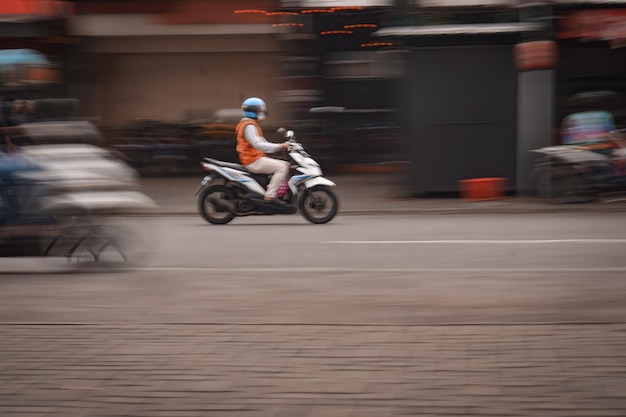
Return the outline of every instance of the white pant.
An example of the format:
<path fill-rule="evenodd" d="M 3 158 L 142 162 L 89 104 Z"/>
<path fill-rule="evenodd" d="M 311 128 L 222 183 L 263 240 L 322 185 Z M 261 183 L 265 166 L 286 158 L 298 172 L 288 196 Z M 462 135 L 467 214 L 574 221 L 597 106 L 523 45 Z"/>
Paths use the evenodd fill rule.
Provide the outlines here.
<path fill-rule="evenodd" d="M 289 162 L 267 157 L 262 157 L 245 167 L 252 173 L 261 174 L 272 175 L 270 182 L 268 186 L 264 197 L 268 199 L 272 199 L 276 197 L 278 189 L 283 179 L 285 179 L 289 171 Z"/>

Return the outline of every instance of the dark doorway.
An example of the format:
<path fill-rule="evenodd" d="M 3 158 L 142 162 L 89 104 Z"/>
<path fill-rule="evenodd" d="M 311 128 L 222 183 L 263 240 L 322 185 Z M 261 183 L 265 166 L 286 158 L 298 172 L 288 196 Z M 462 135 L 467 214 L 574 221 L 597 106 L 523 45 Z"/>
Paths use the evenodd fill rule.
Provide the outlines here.
<path fill-rule="evenodd" d="M 407 77 L 405 87 L 401 93 L 403 121 L 407 134 L 408 151 L 412 164 L 409 181 L 414 193 L 445 192 L 458 192 L 458 181 L 462 179 L 484 177 L 506 177 L 508 184 L 515 184 L 517 74 L 513 61 L 512 46 L 466 46 L 461 47 L 442 47 L 418 48 L 411 50 L 406 63 Z"/>

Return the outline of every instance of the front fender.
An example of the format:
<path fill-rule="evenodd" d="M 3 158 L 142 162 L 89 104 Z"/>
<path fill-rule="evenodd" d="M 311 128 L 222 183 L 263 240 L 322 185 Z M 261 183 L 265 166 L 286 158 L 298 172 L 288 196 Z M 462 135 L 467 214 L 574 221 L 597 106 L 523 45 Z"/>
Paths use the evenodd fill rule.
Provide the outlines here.
<path fill-rule="evenodd" d="M 306 188 L 311 188 L 315 186 L 321 185 L 330 186 L 336 186 L 336 184 L 330 180 L 326 178 L 322 177 L 317 177 L 305 181 L 304 184 Z"/>

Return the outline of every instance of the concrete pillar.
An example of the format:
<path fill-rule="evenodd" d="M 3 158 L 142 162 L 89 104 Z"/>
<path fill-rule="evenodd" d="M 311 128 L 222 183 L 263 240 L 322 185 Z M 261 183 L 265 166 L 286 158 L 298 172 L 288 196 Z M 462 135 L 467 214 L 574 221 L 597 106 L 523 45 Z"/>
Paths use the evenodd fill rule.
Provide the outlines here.
<path fill-rule="evenodd" d="M 534 158 L 530 150 L 551 145 L 554 114 L 554 83 L 555 75 L 553 70 L 536 70 L 538 71 L 519 72 L 518 77 L 518 110 L 516 173 L 516 189 L 518 193 L 531 191 L 530 175 L 532 170 Z"/>
<path fill-rule="evenodd" d="M 545 50 L 533 55 L 519 56 L 518 74 L 517 127 L 516 178 L 515 188 L 518 194 L 532 191 L 531 175 L 534 158 L 530 150 L 551 145 L 554 121 L 555 81 L 555 72 L 553 68 L 557 58 L 556 52 L 552 58 L 545 55 Z M 523 42 L 544 41 L 554 40 L 553 16 L 551 3 L 542 3 L 542 0 L 521 0 L 519 6 L 519 18 L 521 22 L 538 23 L 542 24 L 542 30 L 522 34 Z M 553 58 L 553 63 L 549 62 Z"/>

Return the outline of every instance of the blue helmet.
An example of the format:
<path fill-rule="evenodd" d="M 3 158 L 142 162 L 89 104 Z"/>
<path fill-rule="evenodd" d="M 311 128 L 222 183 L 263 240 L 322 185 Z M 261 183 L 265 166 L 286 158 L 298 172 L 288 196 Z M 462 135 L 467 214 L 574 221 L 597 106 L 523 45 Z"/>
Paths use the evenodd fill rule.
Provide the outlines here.
<path fill-rule="evenodd" d="M 262 99 L 255 97 L 251 97 L 243 101 L 242 108 L 244 116 L 249 118 L 263 120 L 268 113 L 266 103 Z"/>

